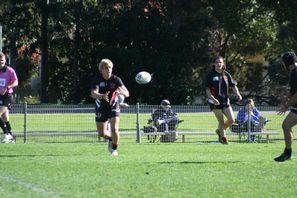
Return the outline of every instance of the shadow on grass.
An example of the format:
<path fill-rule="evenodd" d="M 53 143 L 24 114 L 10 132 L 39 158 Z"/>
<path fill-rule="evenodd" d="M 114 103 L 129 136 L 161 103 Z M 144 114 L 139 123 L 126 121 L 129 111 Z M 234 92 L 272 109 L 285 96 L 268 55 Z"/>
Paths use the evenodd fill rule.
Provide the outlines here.
<path fill-rule="evenodd" d="M 76 155 L 70 154 L 72 155 L 68 154 L 70 155 L 62 155 L 58 154 L 60 155 L 46 154 L 36 155 L 28 154 L 12 155 L 1 155 L 0 153 L 0 158 L 11 158 L 26 157 L 34 158 L 37 157 L 50 157 L 65 156 L 74 156 Z M 77 154 L 76 156 L 81 156 L 78 154 Z"/>
<path fill-rule="evenodd" d="M 227 163 L 233 163 L 231 164 L 238 163 L 242 163 L 242 161 L 184 161 L 180 162 L 159 162 L 159 164 L 212 164 Z"/>

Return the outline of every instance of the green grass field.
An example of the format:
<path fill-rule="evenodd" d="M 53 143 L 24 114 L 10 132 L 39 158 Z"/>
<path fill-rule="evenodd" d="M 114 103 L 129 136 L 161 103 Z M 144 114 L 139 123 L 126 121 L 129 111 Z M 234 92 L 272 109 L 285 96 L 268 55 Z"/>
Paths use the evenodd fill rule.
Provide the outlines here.
<path fill-rule="evenodd" d="M 94 116 L 93 114 L 82 113 L 80 114 L 28 114 L 26 118 L 26 128 L 27 132 L 77 132 L 96 131 Z M 178 131 L 191 132 L 211 132 L 215 133 L 215 129 L 217 128 L 217 122 L 212 112 L 204 112 L 202 113 L 179 113 L 179 118 L 185 121 L 178 126 Z M 28 136 L 26 141 L 31 142 L 94 142 L 98 139 L 95 134 L 94 136 Z M 284 116 L 277 115 L 276 112 L 262 112 L 262 115 L 271 120 L 266 126 L 266 131 L 275 131 L 281 133 L 278 135 L 270 136 L 271 139 L 279 139 L 283 138 L 281 126 Z M 135 132 L 135 136 L 130 136 L 130 142 L 134 143 L 136 140 L 136 114 L 123 113 L 121 116 L 120 130 L 123 135 L 126 132 Z M 24 116 L 21 114 L 11 114 L 11 120 L 13 131 L 23 135 L 24 129 Z M 194 136 L 186 135 L 186 142 L 209 141 L 213 141 L 217 140 L 217 136 Z M 142 132 L 143 126 L 147 125 L 148 118 L 150 118 L 150 114 L 140 114 L 139 117 L 140 128 Z M 231 141 L 239 139 L 235 136 L 230 136 Z M 20 136 L 18 143 L 23 140 Z M 182 141 L 181 137 L 177 140 L 180 142 Z M 147 142 L 144 136 L 143 142 Z M 127 136 L 123 137 L 124 138 L 128 138 Z"/>
<path fill-rule="evenodd" d="M 273 162 L 273 158 L 283 150 L 283 141 L 277 141 L 270 144 L 261 144 L 233 143 L 226 145 L 207 143 L 188 143 L 152 144 L 144 143 L 140 144 L 123 142 L 119 147 L 119 157 L 112 157 L 108 154 L 106 143 L 81 143 L 47 144 L 43 143 L 21 144 L 0 144 L 0 179 L 1 183 L 0 190 L 0 197 L 20 197 L 24 198 L 45 197 L 296 197 L 297 191 L 296 185 L 297 179 L 297 173 L 295 169 L 297 163 L 295 159 L 282 163 Z M 293 150 L 297 149 L 294 145 Z"/>
<path fill-rule="evenodd" d="M 0 168 L 0 197 L 111 197 L 296 197 L 297 191 L 296 185 L 297 173 L 294 168 L 296 164 L 295 159 L 282 163 L 277 163 L 272 160 L 283 151 L 284 142 L 276 139 L 284 138 L 281 132 L 281 123 L 284 117 L 276 115 L 275 113 L 268 112 L 264 115 L 273 121 L 267 124 L 267 131 L 277 131 L 281 133 L 269 144 L 259 143 L 239 143 L 234 135 L 230 145 L 223 145 L 217 144 L 217 136 L 186 136 L 186 143 L 181 143 L 181 138 L 175 143 L 149 143 L 144 136 L 140 144 L 135 143 L 135 137 L 122 136 L 118 158 L 111 157 L 107 151 L 107 146 L 105 142 L 96 142 L 96 137 L 84 137 L 76 136 L 69 142 L 89 142 L 87 143 L 35 143 L 44 141 L 55 142 L 54 138 L 62 138 L 45 136 L 43 140 L 31 138 L 28 144 L 23 144 L 21 140 L 14 144 L 0 144 L 0 155 L 1 159 Z M 77 132 L 84 131 L 95 131 L 94 115 L 90 114 L 27 114 L 27 131 Z M 212 113 L 180 114 L 180 118 L 186 120 L 179 126 L 178 131 L 214 131 L 216 127 L 216 121 Z M 136 130 L 136 114 L 122 114 L 120 128 L 122 132 Z M 14 131 L 22 133 L 24 125 L 24 116 L 20 114 L 12 114 L 11 121 Z M 140 114 L 140 127 L 146 125 L 149 114 Z M 294 153 L 296 146 L 292 147 Z"/>

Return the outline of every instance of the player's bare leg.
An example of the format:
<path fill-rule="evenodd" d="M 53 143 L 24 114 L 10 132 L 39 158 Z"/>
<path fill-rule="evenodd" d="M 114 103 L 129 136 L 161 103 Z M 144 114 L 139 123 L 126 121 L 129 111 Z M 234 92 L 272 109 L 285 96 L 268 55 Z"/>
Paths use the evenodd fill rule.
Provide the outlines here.
<path fill-rule="evenodd" d="M 228 108 L 225 108 L 222 110 L 224 115 L 225 115 L 227 119 L 226 122 L 225 122 L 223 127 L 224 129 L 225 130 L 231 126 L 235 121 L 235 120 L 232 108 L 230 105 Z"/>
<path fill-rule="evenodd" d="M 116 152 L 116 156 L 117 154 L 117 149 L 120 141 L 119 128 L 120 117 L 116 116 L 118 117 L 114 117 L 110 119 L 111 124 L 112 138 L 113 136 L 112 141 L 112 150 Z"/>
<path fill-rule="evenodd" d="M 297 123 L 297 114 L 293 113 L 294 112 L 289 112 L 289 113 L 285 119 L 282 124 L 283 133 L 284 133 L 285 144 L 285 148 L 283 153 L 279 156 L 273 159 L 276 161 L 281 162 L 292 159 L 292 151 L 293 133 L 292 129 Z"/>
<path fill-rule="evenodd" d="M 222 110 L 224 115 L 226 116 L 227 120 L 224 122 L 223 127 L 223 143 L 228 144 L 228 141 L 226 135 L 225 130 L 233 124 L 235 120 L 232 108 L 230 105 L 228 108 L 225 108 Z"/>
<path fill-rule="evenodd" d="M 97 130 L 99 134 L 99 137 L 101 137 L 105 138 L 108 142 L 108 150 L 111 154 L 112 150 L 112 136 L 110 130 L 108 129 L 109 121 L 105 121 L 107 122 L 96 122 Z"/>
<path fill-rule="evenodd" d="M 214 109 L 213 111 L 215 115 L 218 122 L 218 127 L 217 131 L 216 131 L 219 137 L 219 142 L 222 142 L 222 137 L 224 137 L 224 115 L 221 109 Z"/>
<path fill-rule="evenodd" d="M 7 129 L 6 129 L 4 120 L 2 118 L 3 115 L 7 110 L 8 109 L 3 106 L 0 106 L 0 115 L 1 119 L 0 117 L 2 124 L 1 122 L 1 127 L 3 131 L 4 135 L 5 134 L 7 133 Z"/>
<path fill-rule="evenodd" d="M 284 135 L 285 141 L 285 147 L 286 149 L 290 149 L 292 148 L 293 136 L 292 127 L 296 125 L 297 123 L 297 114 L 290 112 L 285 119 L 282 124 L 282 127 Z"/>
<path fill-rule="evenodd" d="M 107 128 L 108 123 L 107 121 L 105 122 L 96 122 L 97 130 L 99 134 L 99 136 L 109 140 L 111 140 L 111 134 L 109 130 Z"/>
<path fill-rule="evenodd" d="M 10 128 L 11 128 L 9 124 L 9 131 L 7 128 L 6 124 L 9 119 L 8 114 L 8 108 L 5 106 L 0 106 L 0 113 L 1 117 L 5 117 L 4 118 L 4 120 L 2 120 L 2 122 L 3 126 L 0 128 L 3 128 L 4 136 L 5 136 L 2 142 L 7 143 L 15 143 L 15 141 L 13 135 L 11 133 Z M 1 119 L 3 118 L 0 118 L 0 120 Z"/>

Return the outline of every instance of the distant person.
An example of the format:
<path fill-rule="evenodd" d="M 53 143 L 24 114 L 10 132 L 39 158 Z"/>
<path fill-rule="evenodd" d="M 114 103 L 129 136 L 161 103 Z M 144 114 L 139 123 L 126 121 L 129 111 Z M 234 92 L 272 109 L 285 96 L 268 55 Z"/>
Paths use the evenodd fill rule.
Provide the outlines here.
<path fill-rule="evenodd" d="M 154 124 L 157 128 L 157 131 L 163 132 L 166 131 L 175 131 L 177 126 L 180 122 L 179 118 L 178 118 L 176 113 L 171 109 L 171 106 L 169 100 L 165 99 L 163 101 L 162 99 L 160 106 L 153 112 L 152 117 Z"/>
<path fill-rule="evenodd" d="M 129 97 L 129 92 L 125 86 L 120 78 L 112 73 L 113 68 L 113 64 L 111 60 L 107 59 L 102 59 L 98 66 L 99 72 L 95 77 L 93 81 L 91 91 L 91 95 L 95 100 L 96 124 L 99 136 L 106 138 L 109 142 L 108 143 L 108 149 L 113 157 L 118 155 L 118 151 L 117 151 L 120 140 L 119 128 L 120 118 L 120 104 L 123 100 L 122 97 Z M 108 128 L 108 124 L 109 120 L 110 122 L 111 134 Z"/>
<path fill-rule="evenodd" d="M 253 132 L 260 132 L 264 126 L 267 121 L 268 120 L 260 115 L 260 111 L 256 108 L 253 100 L 252 99 L 248 99 L 246 103 L 244 108 L 240 108 L 237 115 L 238 128 L 243 131 L 240 132 L 247 132 L 249 128 L 248 126 L 249 122 L 248 122 L 250 119 L 250 131 Z M 251 135 L 251 141 L 255 141 L 255 135 Z"/>
<path fill-rule="evenodd" d="M 289 72 L 290 73 L 289 82 L 290 90 L 286 97 L 283 99 L 280 105 L 280 109 L 278 114 L 282 115 L 285 114 L 288 109 L 290 109 L 289 113 L 284 120 L 282 124 L 283 133 L 284 133 L 285 144 L 285 148 L 283 153 L 279 156 L 273 159 L 276 160 L 274 161 L 281 162 L 292 159 L 292 151 L 293 133 L 292 129 L 297 123 L 297 62 L 297 58 L 294 52 L 286 52 L 282 57 L 282 59 L 284 63 L 286 68 Z"/>
<path fill-rule="evenodd" d="M 219 138 L 219 142 L 223 144 L 228 144 L 228 140 L 226 136 L 225 130 L 230 126 L 231 126 L 235 119 L 233 111 L 230 103 L 229 94 L 229 89 L 230 87 L 237 97 L 239 101 L 243 98 L 242 97 L 237 87 L 237 83 L 232 77 L 226 70 L 226 66 L 225 66 L 223 57 L 220 56 L 215 59 L 215 62 L 212 71 L 207 75 L 206 80 L 206 93 L 209 98 L 208 102 L 211 109 L 215 115 L 218 122 L 218 128 L 216 132 Z M 228 119 L 224 122 L 224 115 Z"/>
<path fill-rule="evenodd" d="M 12 130 L 9 118 L 9 110 L 11 109 L 11 105 L 13 98 L 13 88 L 14 88 L 19 85 L 18 84 L 18 79 L 15 70 L 11 67 L 6 64 L 6 57 L 4 53 L 0 52 L 0 117 L 1 115 L 0 123 L 0 127 L 2 128 L 4 135 L 3 143 L 15 143 L 15 137 L 12 133 Z"/>

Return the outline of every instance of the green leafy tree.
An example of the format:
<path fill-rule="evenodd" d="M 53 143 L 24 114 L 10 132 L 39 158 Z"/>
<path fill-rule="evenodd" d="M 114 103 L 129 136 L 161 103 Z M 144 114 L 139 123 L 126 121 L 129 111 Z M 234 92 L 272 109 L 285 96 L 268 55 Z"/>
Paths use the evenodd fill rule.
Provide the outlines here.
<path fill-rule="evenodd" d="M 260 96 L 267 97 L 268 92 L 264 88 L 265 81 L 270 81 L 267 77 L 267 63 L 270 53 L 273 48 L 273 44 L 276 40 L 276 35 L 278 28 L 277 22 L 274 17 L 274 12 L 268 9 L 259 2 L 254 0 L 246 1 L 238 1 L 233 0 L 229 1 L 209 1 L 210 4 L 209 11 L 216 21 L 216 27 L 210 31 L 210 45 L 214 51 L 216 53 L 226 57 L 227 66 L 238 82 L 239 87 L 246 97 L 259 97 Z"/>
<path fill-rule="evenodd" d="M 269 90 L 264 85 L 272 82 L 274 69 L 267 64 L 274 66 L 280 63 L 278 58 L 284 49 L 292 49 L 296 48 L 294 27 L 296 22 L 291 0 L 287 2 L 259 0 L 235 1 L 217 1 L 213 0 L 205 1 L 135 0 L 109 1 L 105 0 L 49 1 L 48 5 L 42 0 L 20 1 L 11 0 L 1 4 L 2 8 L 0 14 L 4 29 L 5 47 L 10 53 L 12 62 L 21 65 L 26 65 L 31 56 L 48 43 L 48 80 L 47 91 L 50 102 L 62 101 L 68 103 L 92 102 L 90 95 L 90 80 L 98 71 L 98 63 L 103 58 L 110 58 L 114 63 L 114 73 L 120 76 L 131 93 L 130 103 L 140 102 L 158 104 L 163 98 L 167 98 L 174 104 L 192 104 L 197 96 L 203 104 L 206 100 L 204 81 L 205 74 L 210 70 L 214 56 L 221 55 L 225 57 L 228 69 L 239 82 L 240 89 L 249 96 L 258 96 L 269 97 Z M 138 85 L 133 78 L 142 69 L 153 74 L 153 81 L 146 85 Z M 28 67 L 30 71 L 18 70 L 26 77 L 22 80 L 29 82 L 32 75 L 36 75 L 38 68 L 33 61 L 33 66 Z M 25 35 L 28 41 L 24 53 L 20 54 L 18 49 L 24 46 L 20 40 Z M 47 31 L 42 32 L 42 17 L 46 11 L 47 16 Z"/>
<path fill-rule="evenodd" d="M 2 7 L 0 15 L 1 15 L 1 23 L 3 26 L 3 45 L 4 43 L 3 51 L 9 55 L 9 61 L 12 66 L 16 69 L 17 74 L 19 78 L 19 87 L 17 91 L 18 95 L 17 99 L 23 100 L 21 99 L 27 95 L 32 93 L 28 90 L 30 90 L 31 84 L 31 78 L 33 75 L 37 75 L 38 69 L 38 63 L 40 59 L 37 42 L 39 35 L 39 18 L 36 14 L 37 10 L 34 1 L 17 1 L 13 0 L 9 1 L 5 1 L 5 3 L 1 5 Z"/>

